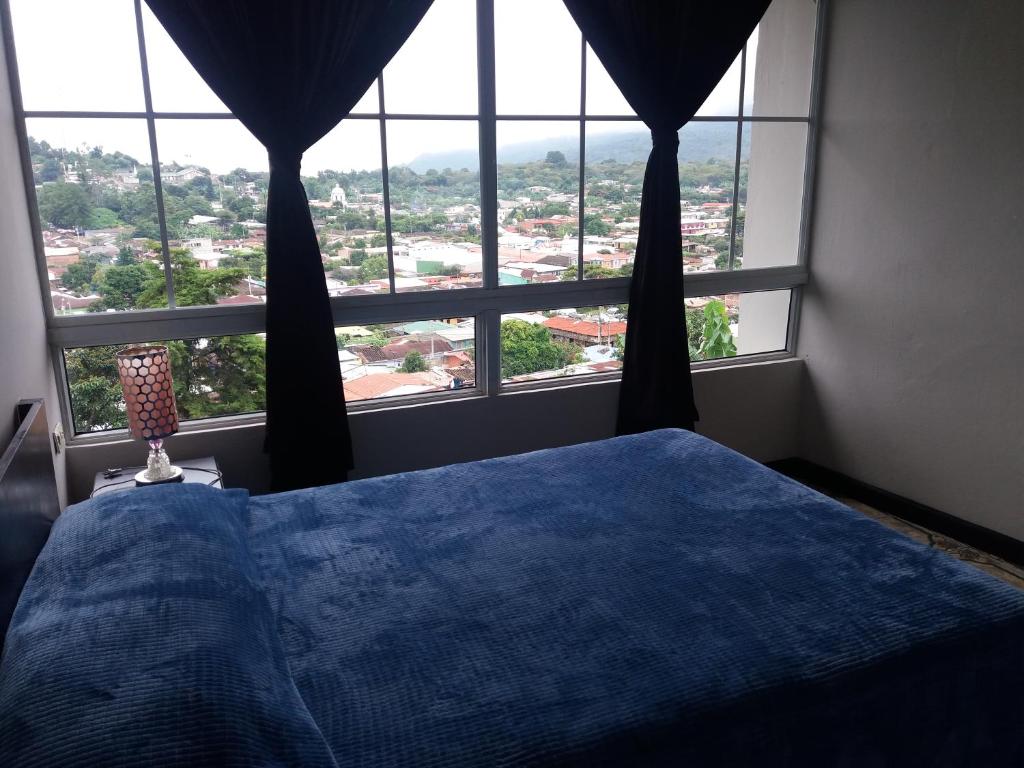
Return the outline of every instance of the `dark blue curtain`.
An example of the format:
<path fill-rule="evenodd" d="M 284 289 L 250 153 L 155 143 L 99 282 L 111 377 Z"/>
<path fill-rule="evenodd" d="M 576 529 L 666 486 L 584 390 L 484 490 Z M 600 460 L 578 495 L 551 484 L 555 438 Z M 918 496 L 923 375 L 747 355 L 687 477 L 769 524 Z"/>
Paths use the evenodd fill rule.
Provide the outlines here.
<path fill-rule="evenodd" d="M 692 428 L 698 416 L 694 402 L 687 343 L 683 297 L 682 247 L 677 153 L 679 129 L 690 120 L 734 61 L 771 0 L 736 0 L 727 3 L 704 0 L 669 0 L 662 2 L 635 0 L 563 0 L 594 51 L 636 113 L 652 131 L 653 144 L 644 179 L 639 234 L 629 299 L 627 333 L 617 421 L 618 435 L 669 427 Z"/>
<path fill-rule="evenodd" d="M 209 86 L 269 151 L 270 177 L 267 212 L 267 438 L 273 491 L 343 481 L 352 465 L 352 451 L 331 312 L 316 237 L 299 171 L 302 154 L 347 114 L 415 28 L 430 5 L 429 0 L 145 0 L 159 20 Z"/>

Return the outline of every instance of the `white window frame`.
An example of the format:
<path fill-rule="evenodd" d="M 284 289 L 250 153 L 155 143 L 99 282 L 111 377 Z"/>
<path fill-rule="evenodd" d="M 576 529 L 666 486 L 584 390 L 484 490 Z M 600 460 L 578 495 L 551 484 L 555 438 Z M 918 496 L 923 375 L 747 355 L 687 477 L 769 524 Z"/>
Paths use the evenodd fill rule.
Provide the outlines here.
<path fill-rule="evenodd" d="M 384 73 L 378 73 L 378 113 L 351 113 L 345 120 L 376 120 L 380 124 L 384 213 L 391 294 L 330 298 L 335 326 L 465 317 L 475 318 L 477 371 L 476 388 L 349 402 L 350 412 L 469 397 L 496 397 L 507 393 L 619 379 L 616 371 L 516 384 L 502 383 L 500 369 L 500 315 L 526 311 L 627 303 L 630 278 L 584 279 L 583 244 L 585 130 L 587 122 L 612 121 L 643 123 L 635 116 L 586 114 L 587 45 L 581 34 L 581 86 L 579 114 L 558 115 L 497 114 L 495 107 L 494 0 L 477 0 L 478 114 L 413 114 L 384 112 Z M 145 105 L 144 112 L 39 111 L 23 109 L 9 2 L 0 0 L 0 14 L 24 179 L 50 347 L 64 420 L 74 424 L 64 365 L 64 348 L 137 342 L 141 339 L 169 339 L 256 333 L 265 331 L 264 305 L 175 307 L 156 132 L 156 120 L 237 119 L 230 113 L 154 111 L 152 104 L 141 0 L 134 1 Z M 32 167 L 28 147 L 26 118 L 76 118 L 145 119 L 148 128 L 159 225 L 164 257 L 169 308 L 64 316 L 56 315 L 52 306 Z M 387 122 L 399 120 L 470 120 L 478 123 L 483 287 L 445 291 L 395 293 L 387 154 Z M 499 121 L 577 122 L 580 131 L 579 248 L 576 281 L 498 287 L 496 130 Z M 691 122 L 736 123 L 737 131 L 733 200 L 737 201 L 742 133 L 745 123 L 767 122 L 805 124 L 807 131 L 798 249 L 795 265 L 685 274 L 684 297 L 693 297 L 790 289 L 791 297 L 785 349 L 692 363 L 693 370 L 786 358 L 794 355 L 802 289 L 809 279 L 808 252 L 818 145 L 824 34 L 829 0 L 818 0 L 808 111 L 806 118 L 744 115 L 746 45 L 741 54 L 739 105 L 736 116 L 695 116 Z M 263 421 L 263 412 L 184 422 L 183 432 Z M 108 441 L 127 431 L 121 429 L 73 435 L 71 444 Z M 738 205 L 733 204 L 729 259 L 732 266 Z"/>

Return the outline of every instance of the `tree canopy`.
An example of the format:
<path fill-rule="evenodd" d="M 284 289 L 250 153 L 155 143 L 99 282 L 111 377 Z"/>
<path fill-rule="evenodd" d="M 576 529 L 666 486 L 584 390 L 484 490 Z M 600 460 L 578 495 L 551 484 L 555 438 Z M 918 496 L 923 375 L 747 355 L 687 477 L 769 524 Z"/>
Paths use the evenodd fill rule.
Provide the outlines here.
<path fill-rule="evenodd" d="M 415 350 L 408 353 L 405 357 L 402 364 L 399 369 L 401 372 L 408 373 L 424 372 L 428 370 L 428 366 L 421 353 Z"/>
<path fill-rule="evenodd" d="M 182 420 L 258 411 L 265 409 L 265 340 L 257 335 L 240 335 L 155 342 L 168 345 L 178 417 Z M 127 427 L 127 420 L 116 364 L 116 353 L 123 347 L 112 345 L 67 349 L 65 355 L 75 430 L 79 432 Z"/>
<path fill-rule="evenodd" d="M 548 328 L 543 325 L 530 323 L 522 320 L 512 319 L 501 322 L 501 362 L 502 378 L 508 378 L 548 370 L 556 370 L 565 367 L 582 359 L 580 348 L 573 344 L 557 341 L 553 339 Z"/>

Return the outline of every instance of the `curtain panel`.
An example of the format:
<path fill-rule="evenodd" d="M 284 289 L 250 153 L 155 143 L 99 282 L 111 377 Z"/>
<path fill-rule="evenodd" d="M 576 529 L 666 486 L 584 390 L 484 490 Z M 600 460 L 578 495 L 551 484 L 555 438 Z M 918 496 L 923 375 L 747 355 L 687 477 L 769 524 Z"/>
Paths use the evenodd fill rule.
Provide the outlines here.
<path fill-rule="evenodd" d="M 432 0 L 167 0 L 146 0 L 152 11 L 204 80 L 268 151 L 270 165 L 267 222 L 267 445 L 271 470 L 271 489 L 277 491 L 343 481 L 354 464 L 331 310 L 317 241 L 299 171 L 302 154 L 346 116 L 422 19 Z"/>
<path fill-rule="evenodd" d="M 588 42 L 632 108 L 651 130 L 653 143 L 643 182 L 639 233 L 630 290 L 627 331 L 617 421 L 617 435 L 670 427 L 692 429 L 698 416 L 694 402 L 687 342 L 683 296 L 682 246 L 677 152 L 679 131 L 695 114 L 733 62 L 767 8 L 771 0 L 736 0 L 727 3 L 704 0 L 563 0 Z"/>

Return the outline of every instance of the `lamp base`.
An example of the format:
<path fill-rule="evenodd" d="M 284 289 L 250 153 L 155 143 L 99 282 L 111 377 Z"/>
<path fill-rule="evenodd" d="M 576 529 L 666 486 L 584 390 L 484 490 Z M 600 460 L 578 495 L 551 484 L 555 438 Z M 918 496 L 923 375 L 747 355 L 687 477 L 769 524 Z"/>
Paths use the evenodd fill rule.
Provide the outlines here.
<path fill-rule="evenodd" d="M 142 470 L 135 475 L 135 482 L 136 486 L 145 486 L 159 484 L 180 482 L 184 482 L 184 471 L 179 466 L 171 465 L 170 467 L 171 473 L 169 477 L 153 480 L 146 478 L 147 470 Z"/>

